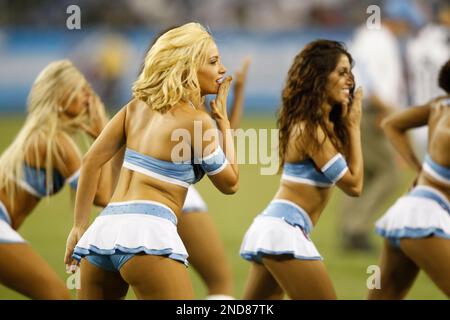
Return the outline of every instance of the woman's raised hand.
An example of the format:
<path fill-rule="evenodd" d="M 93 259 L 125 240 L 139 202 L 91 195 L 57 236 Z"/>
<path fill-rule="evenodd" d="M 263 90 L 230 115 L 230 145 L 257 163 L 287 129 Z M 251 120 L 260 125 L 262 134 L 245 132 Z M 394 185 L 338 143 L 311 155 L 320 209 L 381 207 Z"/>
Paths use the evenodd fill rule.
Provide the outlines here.
<path fill-rule="evenodd" d="M 82 123 L 81 127 L 85 132 L 94 138 L 98 137 L 103 129 L 107 125 L 108 119 L 106 115 L 105 108 L 101 100 L 96 93 L 92 91 L 90 95 L 89 102 L 87 109 L 89 120 L 89 125 L 83 124 Z"/>
<path fill-rule="evenodd" d="M 348 109 L 347 114 L 345 118 L 347 122 L 349 125 L 358 126 L 360 125 L 361 118 L 362 112 L 362 100 L 363 94 L 362 87 L 358 87 L 350 104 L 347 109 Z"/>
<path fill-rule="evenodd" d="M 227 109 L 227 99 L 230 86 L 232 80 L 232 76 L 227 76 L 220 85 L 218 92 L 215 99 L 210 102 L 211 111 L 211 115 L 213 119 L 217 121 L 224 120 L 228 120 Z"/>
<path fill-rule="evenodd" d="M 251 62 L 251 58 L 250 57 L 246 57 L 243 61 L 241 68 L 239 70 L 235 72 L 234 91 L 235 92 L 239 91 L 243 89 L 245 85 L 248 72 L 249 66 Z"/>

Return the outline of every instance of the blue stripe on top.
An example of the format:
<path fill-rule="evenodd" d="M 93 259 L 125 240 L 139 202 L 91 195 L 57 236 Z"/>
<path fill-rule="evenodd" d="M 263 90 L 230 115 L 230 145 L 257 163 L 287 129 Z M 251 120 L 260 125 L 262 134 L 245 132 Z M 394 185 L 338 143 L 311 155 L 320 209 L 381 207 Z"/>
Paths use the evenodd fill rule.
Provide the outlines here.
<path fill-rule="evenodd" d="M 47 191 L 46 169 L 42 168 L 36 168 L 29 165 L 25 163 L 23 167 L 23 172 L 24 176 L 23 181 L 20 182 L 20 186 L 36 197 L 40 198 L 57 193 L 63 188 L 66 181 L 70 186 L 72 188 L 76 190 L 79 176 L 79 171 L 75 172 L 72 176 L 66 179 L 57 169 L 53 169 L 53 181 L 51 185 L 49 190 Z"/>
<path fill-rule="evenodd" d="M 327 187 L 332 186 L 332 182 L 321 172 L 317 169 L 314 163 L 311 159 L 307 159 L 300 162 L 294 163 L 285 163 L 283 167 L 283 172 L 282 179 L 300 183 L 308 184 L 317 186 L 322 187 Z"/>
<path fill-rule="evenodd" d="M 328 163 L 323 166 L 321 170 L 323 173 L 333 184 L 337 182 L 345 173 L 348 169 L 347 164 L 343 156 L 339 153 L 338 154 L 328 161 Z"/>
<path fill-rule="evenodd" d="M 409 192 L 408 196 L 419 197 L 430 199 L 436 202 L 445 210 L 450 214 L 450 204 L 444 195 L 442 194 L 438 191 L 433 188 L 427 186 L 419 185 Z"/>
<path fill-rule="evenodd" d="M 214 152 L 209 155 L 204 157 L 200 159 L 200 165 L 205 172 L 209 175 L 213 175 L 217 174 L 223 170 L 226 166 L 228 162 L 227 161 L 226 157 L 221 147 L 219 145 Z"/>
<path fill-rule="evenodd" d="M 3 203 L 0 200 L 0 220 L 6 221 L 5 222 L 9 225 L 11 225 L 11 220 L 7 210 Z"/>
<path fill-rule="evenodd" d="M 437 180 L 446 184 L 450 184 L 450 168 L 448 167 L 443 166 L 437 163 L 431 158 L 429 154 L 426 154 L 424 160 L 423 166 L 423 170 Z"/>
<path fill-rule="evenodd" d="M 51 189 L 47 191 L 47 187 L 46 170 L 42 168 L 35 168 L 28 165 L 24 164 L 23 168 L 24 176 L 24 182 L 34 191 L 35 195 L 42 198 L 43 197 L 54 194 L 61 190 L 63 187 L 65 182 L 65 178 L 61 175 L 59 171 L 53 169 L 53 181 L 51 185 Z"/>
<path fill-rule="evenodd" d="M 313 226 L 309 216 L 306 211 L 296 204 L 288 200 L 280 199 L 276 199 L 271 201 L 267 208 L 260 215 L 267 216 L 276 217 L 282 219 L 288 223 L 293 226 L 298 226 L 304 230 L 308 235 L 312 230 Z"/>
<path fill-rule="evenodd" d="M 138 214 L 151 215 L 166 219 L 170 221 L 175 225 L 177 225 L 177 218 L 174 212 L 167 206 L 161 203 L 153 201 L 147 200 L 132 200 L 134 201 L 121 202 L 117 202 L 109 203 L 100 214 L 102 216 L 106 215 L 125 214 Z"/>
<path fill-rule="evenodd" d="M 321 170 L 318 169 L 312 159 L 308 159 L 295 163 L 285 163 L 283 167 L 283 172 L 282 179 L 300 183 L 312 185 L 320 187 L 329 187 L 335 184 L 345 173 L 348 169 L 347 164 L 342 155 L 338 153 L 323 166 Z"/>
<path fill-rule="evenodd" d="M 124 162 L 123 166 L 129 169 L 163 181 L 179 185 L 188 188 L 190 184 L 198 182 L 204 174 L 201 170 L 194 170 L 194 166 L 191 161 L 187 162 L 181 162 L 177 163 L 158 159 L 148 156 L 127 148 L 125 154 Z"/>
<path fill-rule="evenodd" d="M 66 179 L 66 183 L 68 183 L 71 188 L 75 190 L 77 189 L 79 179 L 80 175 L 80 169 L 73 174 L 73 175 Z"/>

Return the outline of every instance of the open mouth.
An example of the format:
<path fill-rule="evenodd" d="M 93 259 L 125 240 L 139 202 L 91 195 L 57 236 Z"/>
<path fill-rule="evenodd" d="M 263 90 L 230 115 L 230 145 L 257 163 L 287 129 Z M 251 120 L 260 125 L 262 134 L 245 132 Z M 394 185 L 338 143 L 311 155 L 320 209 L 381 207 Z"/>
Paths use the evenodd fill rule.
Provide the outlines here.
<path fill-rule="evenodd" d="M 220 85 L 223 81 L 224 81 L 225 77 L 221 77 L 217 79 L 216 82 L 216 83 Z"/>

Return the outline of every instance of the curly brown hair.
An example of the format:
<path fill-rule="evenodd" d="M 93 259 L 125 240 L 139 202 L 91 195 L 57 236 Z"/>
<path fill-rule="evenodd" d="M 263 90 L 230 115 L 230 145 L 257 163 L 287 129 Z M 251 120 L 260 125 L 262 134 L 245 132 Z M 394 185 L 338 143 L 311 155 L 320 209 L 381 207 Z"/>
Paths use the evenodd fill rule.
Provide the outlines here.
<path fill-rule="evenodd" d="M 343 147 L 348 143 L 348 134 L 342 119 L 342 105 L 334 105 L 327 119 L 334 124 L 334 129 L 327 128 L 322 107 L 327 98 L 326 89 L 329 74 L 334 71 L 341 55 L 346 55 L 353 66 L 353 59 L 342 42 L 320 39 L 307 44 L 301 52 L 295 57 L 288 73 L 286 83 L 282 93 L 282 103 L 278 112 L 279 144 L 280 170 L 284 164 L 286 151 L 293 127 L 304 121 L 305 125 L 301 133 L 309 138 L 308 145 L 304 146 L 306 153 L 311 154 L 321 146 L 325 140 L 319 141 L 316 129 L 320 126 L 332 143 L 344 154 Z M 354 81 L 350 93 L 354 91 Z"/>

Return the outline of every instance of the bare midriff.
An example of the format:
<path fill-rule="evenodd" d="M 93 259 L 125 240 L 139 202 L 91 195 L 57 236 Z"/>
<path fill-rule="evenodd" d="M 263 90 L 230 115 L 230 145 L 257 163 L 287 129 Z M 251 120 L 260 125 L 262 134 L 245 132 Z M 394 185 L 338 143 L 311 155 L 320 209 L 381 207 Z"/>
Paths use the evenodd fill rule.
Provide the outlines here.
<path fill-rule="evenodd" d="M 275 199 L 282 199 L 291 201 L 298 205 L 307 212 L 314 226 L 316 224 L 322 212 L 326 206 L 331 195 L 332 187 L 322 188 L 283 180 L 281 180 L 279 188 L 274 198 Z"/>

